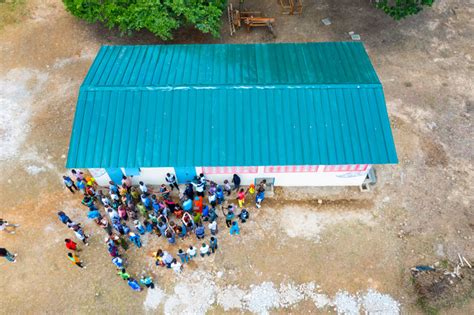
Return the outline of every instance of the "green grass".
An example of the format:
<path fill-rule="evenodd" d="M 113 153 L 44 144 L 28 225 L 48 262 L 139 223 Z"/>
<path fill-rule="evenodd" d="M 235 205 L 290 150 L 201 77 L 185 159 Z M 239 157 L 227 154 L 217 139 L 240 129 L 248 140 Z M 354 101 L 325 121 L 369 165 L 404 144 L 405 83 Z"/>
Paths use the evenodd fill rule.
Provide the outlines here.
<path fill-rule="evenodd" d="M 426 300 L 425 298 L 418 298 L 417 300 L 417 304 L 425 314 L 430 315 L 438 315 L 440 310 L 430 305 L 429 304 Z"/>
<path fill-rule="evenodd" d="M 27 12 L 26 7 L 26 0 L 0 0 L 0 30 L 4 28 L 6 25 L 15 23 L 21 20 L 22 17 L 26 15 Z"/>

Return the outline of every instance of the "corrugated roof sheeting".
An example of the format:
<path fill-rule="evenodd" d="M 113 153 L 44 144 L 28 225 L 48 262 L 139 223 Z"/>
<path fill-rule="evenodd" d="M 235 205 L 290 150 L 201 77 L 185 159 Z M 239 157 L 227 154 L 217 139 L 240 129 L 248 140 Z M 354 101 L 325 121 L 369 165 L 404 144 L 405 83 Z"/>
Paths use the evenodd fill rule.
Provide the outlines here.
<path fill-rule="evenodd" d="M 158 86 L 203 85 L 276 84 L 376 84 L 380 83 L 363 46 L 359 43 L 343 42 L 337 43 L 266 44 L 198 45 L 117 46 L 106 46 L 102 47 L 83 84 L 93 86 Z"/>
<path fill-rule="evenodd" d="M 299 44 L 127 46 L 102 47 L 80 90 L 72 134 L 67 166 L 95 168 L 105 167 L 220 166 L 372 164 L 396 163 L 397 159 L 384 99 L 382 87 L 361 43 L 307 43 Z"/>

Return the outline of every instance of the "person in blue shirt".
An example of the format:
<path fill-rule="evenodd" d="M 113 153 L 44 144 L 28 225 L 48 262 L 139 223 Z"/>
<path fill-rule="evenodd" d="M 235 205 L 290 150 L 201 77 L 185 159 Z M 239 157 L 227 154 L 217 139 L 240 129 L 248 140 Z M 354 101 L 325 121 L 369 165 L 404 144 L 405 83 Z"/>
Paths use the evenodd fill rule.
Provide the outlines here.
<path fill-rule="evenodd" d="M 134 223 L 135 229 L 140 233 L 138 234 L 144 235 L 145 233 L 145 229 L 143 225 L 137 220 L 135 220 Z"/>
<path fill-rule="evenodd" d="M 208 221 L 209 220 L 209 216 L 210 210 L 208 205 L 203 206 L 202 217 L 204 221 Z"/>
<path fill-rule="evenodd" d="M 119 195 L 119 189 L 117 185 L 112 181 L 109 181 L 109 188 L 110 192 L 115 193 L 113 194 Z"/>
<path fill-rule="evenodd" d="M 161 234 L 161 235 L 165 235 L 167 227 L 167 226 L 164 222 L 160 221 L 159 223 L 158 221 L 158 228 Z"/>
<path fill-rule="evenodd" d="M 191 199 L 187 198 L 186 197 L 183 203 L 183 210 L 188 213 L 192 211 L 193 203 Z"/>
<path fill-rule="evenodd" d="M 225 199 L 224 194 L 224 193 L 223 189 L 219 186 L 217 186 L 216 193 L 217 202 L 220 206 Z"/>
<path fill-rule="evenodd" d="M 232 223 L 232 219 L 235 217 L 234 212 L 230 211 L 229 210 L 226 216 L 226 225 L 228 228 L 231 227 Z"/>
<path fill-rule="evenodd" d="M 130 286 L 132 290 L 136 291 L 140 291 L 142 290 L 138 282 L 134 279 L 130 277 L 127 281 L 128 285 Z"/>
<path fill-rule="evenodd" d="M 218 217 L 217 213 L 216 213 L 215 209 L 211 208 L 209 211 L 209 222 L 211 222 L 215 221 Z"/>
<path fill-rule="evenodd" d="M 161 208 L 159 200 L 156 197 L 156 195 L 153 195 L 151 196 L 152 200 L 152 206 L 155 214 L 158 215 L 160 212 Z"/>
<path fill-rule="evenodd" d="M 152 278 L 148 276 L 145 276 L 143 275 L 140 280 L 140 282 L 141 284 L 146 286 L 147 288 L 154 289 L 155 286 L 154 285 Z"/>
<path fill-rule="evenodd" d="M 117 256 L 112 259 L 112 263 L 119 269 L 123 269 L 123 260 L 119 257 Z"/>
<path fill-rule="evenodd" d="M 214 252 L 216 251 L 218 247 L 217 238 L 213 236 L 213 237 L 210 238 L 210 248 L 212 253 L 216 253 Z"/>
<path fill-rule="evenodd" d="M 67 176 L 63 176 L 63 181 L 66 187 L 74 194 L 76 192 L 71 188 L 73 188 L 77 191 L 79 190 L 71 178 Z"/>
<path fill-rule="evenodd" d="M 148 220 L 145 220 L 144 219 L 143 224 L 145 227 L 146 232 L 151 233 L 153 230 L 153 226 Z"/>
<path fill-rule="evenodd" d="M 146 208 L 148 210 L 152 210 L 152 203 L 150 199 L 150 198 L 146 197 L 148 196 L 144 194 L 141 195 L 141 200 L 143 204 Z"/>
<path fill-rule="evenodd" d="M 205 236 L 205 229 L 203 225 L 202 224 L 198 224 L 195 230 L 196 237 L 199 239 L 203 239 Z"/>
<path fill-rule="evenodd" d="M 83 194 L 85 194 L 86 184 L 84 180 L 83 179 L 81 180 L 78 179 L 76 183 L 78 188 L 81 192 Z"/>
<path fill-rule="evenodd" d="M 122 226 L 124 233 L 124 234 L 128 234 L 132 231 L 130 229 L 125 222 L 122 222 Z"/>
<path fill-rule="evenodd" d="M 233 221 L 235 222 L 232 222 L 232 225 L 230 229 L 230 235 L 239 235 L 240 233 L 240 229 L 238 225 L 237 221 Z"/>
<path fill-rule="evenodd" d="M 171 228 L 168 228 L 165 235 L 170 245 L 171 244 L 175 244 L 176 242 L 175 234 L 172 230 Z"/>
<path fill-rule="evenodd" d="M 259 185 L 257 189 L 256 200 L 256 207 L 259 208 L 261 207 L 261 204 L 264 199 L 266 186 L 266 181 L 264 178 L 259 184 Z"/>
<path fill-rule="evenodd" d="M 132 232 L 129 233 L 129 238 L 131 242 L 135 244 L 138 248 L 142 248 L 140 247 L 142 246 L 140 236 Z"/>
<path fill-rule="evenodd" d="M 57 214 L 60 220 L 63 224 L 72 223 L 72 222 L 68 216 L 62 211 L 59 211 Z"/>
<path fill-rule="evenodd" d="M 179 249 L 177 254 L 183 264 L 189 262 L 189 255 L 181 249 Z"/>

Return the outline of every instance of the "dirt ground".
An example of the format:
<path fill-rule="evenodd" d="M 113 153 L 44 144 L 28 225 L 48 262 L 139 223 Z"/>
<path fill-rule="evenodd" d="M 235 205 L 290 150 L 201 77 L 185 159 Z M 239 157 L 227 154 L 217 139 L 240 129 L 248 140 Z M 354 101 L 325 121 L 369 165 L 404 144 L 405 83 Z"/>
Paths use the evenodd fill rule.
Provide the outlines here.
<path fill-rule="evenodd" d="M 229 237 L 221 220 L 220 249 L 217 255 L 191 263 L 180 276 L 153 266 L 150 253 L 160 247 L 177 252 L 158 239 L 145 238 L 145 248 L 131 249 L 126 254 L 130 273 L 138 275 L 144 270 L 153 274 L 159 288 L 153 295 L 148 292 L 134 293 L 117 276 L 104 245 L 102 232 L 87 220 L 78 196 L 71 197 L 61 183 L 78 89 L 100 45 L 161 43 L 149 34 L 143 33 L 125 39 L 99 26 L 86 24 L 69 15 L 59 0 L 32 0 L 13 9 L 0 2 L 1 16 L 9 16 L 0 25 L 0 205 L 0 217 L 22 224 L 15 235 L 0 235 L 0 245 L 18 253 L 17 264 L 0 261 L 0 290 L 2 313 L 112 313 L 117 314 L 154 312 L 177 313 L 268 312 L 277 314 L 328 313 L 351 314 L 360 310 L 387 315 L 388 310 L 364 304 L 368 291 L 398 304 L 402 314 L 420 314 L 409 270 L 411 266 L 443 260 L 456 260 L 459 252 L 472 261 L 474 257 L 473 164 L 474 159 L 472 118 L 474 103 L 474 6 L 472 1 L 438 0 L 434 7 L 398 23 L 370 6 L 367 1 L 306 1 L 302 16 L 281 16 L 276 0 L 245 2 L 246 6 L 276 18 L 276 40 L 266 30 L 240 31 L 231 38 L 224 23 L 221 38 L 215 39 L 187 29 L 176 34 L 176 43 L 218 43 L 347 41 L 351 30 L 360 34 L 383 84 L 400 164 L 377 168 L 378 182 L 374 191 L 362 193 L 355 189 L 315 188 L 279 189 L 261 210 L 252 209 L 252 221 L 243 225 L 241 237 Z M 57 210 L 63 210 L 85 225 L 92 234 L 90 246 L 79 252 L 88 268 L 84 270 L 72 266 L 66 258 L 63 238 L 74 236 L 56 219 Z M 465 299 L 440 312 L 444 314 L 474 314 L 474 300 Z M 320 20 L 328 16 L 333 23 L 325 27 Z M 187 239 L 183 245 L 199 243 L 193 239 Z"/>

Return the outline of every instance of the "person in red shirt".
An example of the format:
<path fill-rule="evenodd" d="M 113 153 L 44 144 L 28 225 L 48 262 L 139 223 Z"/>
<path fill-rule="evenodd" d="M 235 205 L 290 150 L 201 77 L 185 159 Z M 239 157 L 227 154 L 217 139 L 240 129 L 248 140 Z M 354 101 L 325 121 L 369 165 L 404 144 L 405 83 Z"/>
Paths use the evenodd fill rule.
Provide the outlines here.
<path fill-rule="evenodd" d="M 65 243 L 66 247 L 70 250 L 74 250 L 73 251 L 77 250 L 77 244 L 73 241 L 69 239 L 65 239 Z"/>

